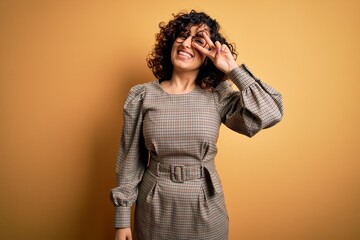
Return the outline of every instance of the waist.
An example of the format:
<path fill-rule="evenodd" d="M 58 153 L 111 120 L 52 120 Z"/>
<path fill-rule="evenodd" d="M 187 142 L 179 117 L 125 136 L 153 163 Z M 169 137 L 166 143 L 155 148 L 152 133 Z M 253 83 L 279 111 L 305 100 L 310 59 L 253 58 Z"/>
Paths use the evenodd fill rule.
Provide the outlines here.
<path fill-rule="evenodd" d="M 176 164 L 167 164 L 161 163 L 155 160 L 151 159 L 147 170 L 150 171 L 157 176 L 163 176 L 168 177 L 174 182 L 180 183 L 197 179 L 204 178 L 207 170 L 207 172 L 211 172 L 215 170 L 214 161 L 206 162 L 199 164 L 184 165 Z"/>

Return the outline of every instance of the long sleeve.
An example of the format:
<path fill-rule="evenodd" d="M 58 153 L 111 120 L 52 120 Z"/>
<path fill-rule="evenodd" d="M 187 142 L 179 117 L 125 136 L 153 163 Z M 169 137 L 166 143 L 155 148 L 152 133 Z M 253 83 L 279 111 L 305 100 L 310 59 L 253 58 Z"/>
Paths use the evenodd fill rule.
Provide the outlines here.
<path fill-rule="evenodd" d="M 233 89 L 230 82 L 226 81 L 219 84 L 215 90 L 215 96 L 218 106 L 219 113 L 222 121 L 229 128 L 237 132 L 245 135 L 251 137 L 261 130 L 273 126 L 281 120 L 283 116 L 283 110 L 282 97 L 280 93 L 270 86 L 256 78 L 254 76 L 243 63 L 242 65 L 232 70 L 228 75 L 234 84 L 238 87 L 239 91 Z"/>
<path fill-rule="evenodd" d="M 125 228 L 130 227 L 131 211 L 131 207 L 137 198 L 138 190 L 138 185 L 142 178 L 145 169 L 147 165 L 148 153 L 144 145 L 144 141 L 142 133 L 142 119 L 143 121 L 142 106 L 143 100 L 145 93 L 145 88 L 141 85 L 135 85 L 129 92 L 124 105 L 123 126 L 122 134 L 116 164 L 116 171 L 117 187 L 112 189 L 110 193 L 111 200 L 115 206 L 115 221 L 114 226 L 117 228 Z"/>

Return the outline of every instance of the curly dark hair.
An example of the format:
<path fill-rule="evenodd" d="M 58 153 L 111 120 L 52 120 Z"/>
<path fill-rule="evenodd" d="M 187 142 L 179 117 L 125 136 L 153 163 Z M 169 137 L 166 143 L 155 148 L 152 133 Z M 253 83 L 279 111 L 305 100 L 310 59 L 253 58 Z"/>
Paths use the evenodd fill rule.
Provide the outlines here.
<path fill-rule="evenodd" d="M 192 9 L 189 13 L 185 12 L 181 12 L 177 14 L 173 14 L 173 19 L 166 24 L 163 22 L 159 23 L 160 32 L 156 34 L 156 42 L 154 47 L 147 57 L 147 65 L 152 71 L 156 78 L 158 78 L 160 82 L 170 79 L 172 75 L 173 67 L 171 59 L 171 52 L 172 46 L 175 40 L 181 32 L 188 31 L 193 26 L 197 26 L 205 23 L 209 28 L 210 32 L 210 38 L 213 42 L 218 41 L 222 44 L 226 44 L 236 60 L 238 54 L 233 44 L 228 43 L 226 39 L 219 33 L 220 27 L 219 23 L 204 12 L 197 12 Z M 217 69 L 213 62 L 206 57 L 204 62 L 200 69 L 197 77 L 195 83 L 204 89 L 213 89 L 222 81 L 226 80 L 226 74 Z"/>

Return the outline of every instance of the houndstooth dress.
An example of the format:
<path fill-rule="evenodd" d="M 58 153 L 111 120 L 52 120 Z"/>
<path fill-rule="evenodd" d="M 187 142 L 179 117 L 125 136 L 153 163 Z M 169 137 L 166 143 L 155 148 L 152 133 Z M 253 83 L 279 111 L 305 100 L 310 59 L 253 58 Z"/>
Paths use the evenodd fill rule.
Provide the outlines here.
<path fill-rule="evenodd" d="M 221 123 L 233 130 L 250 137 L 262 129 L 270 127 L 280 121 L 283 115 L 282 98 L 276 90 L 255 78 L 244 64 L 230 72 L 229 77 L 239 90 L 234 90 L 229 81 L 222 82 L 212 91 L 203 90 L 199 86 L 189 93 L 181 94 L 170 94 L 164 91 L 157 80 L 147 83 L 134 86 L 130 91 L 124 105 L 124 122 L 122 136 L 116 165 L 117 181 L 117 187 L 111 190 L 111 199 L 115 206 L 115 228 L 130 228 L 131 206 L 136 202 L 133 238 L 144 240 L 212 240 L 223 240 L 228 239 L 228 217 L 221 185 L 214 163 L 214 159 L 217 152 L 216 144 Z"/>

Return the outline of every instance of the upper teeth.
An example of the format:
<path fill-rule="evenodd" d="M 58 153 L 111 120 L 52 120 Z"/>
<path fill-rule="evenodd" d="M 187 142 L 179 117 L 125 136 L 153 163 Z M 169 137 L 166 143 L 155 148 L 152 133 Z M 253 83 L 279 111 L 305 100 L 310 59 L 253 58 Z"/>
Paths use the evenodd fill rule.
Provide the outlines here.
<path fill-rule="evenodd" d="M 187 57 L 190 58 L 192 57 L 190 54 L 182 51 L 179 51 L 179 55 L 182 55 Z"/>

